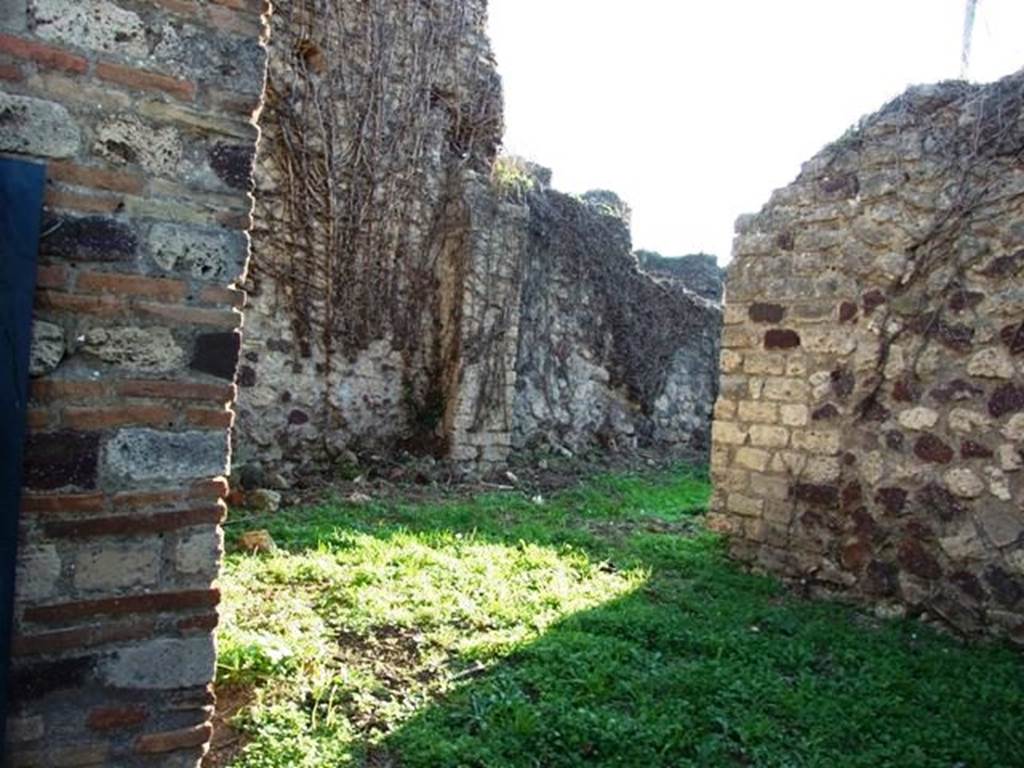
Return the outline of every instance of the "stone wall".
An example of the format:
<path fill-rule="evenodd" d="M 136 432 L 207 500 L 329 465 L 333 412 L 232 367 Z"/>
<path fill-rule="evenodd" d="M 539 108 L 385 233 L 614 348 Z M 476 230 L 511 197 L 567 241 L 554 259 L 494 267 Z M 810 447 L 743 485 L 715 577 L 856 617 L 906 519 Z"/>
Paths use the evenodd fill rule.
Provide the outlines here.
<path fill-rule="evenodd" d="M 629 250 L 628 208 L 613 192 L 593 192 L 580 201 L 547 190 L 548 172 L 517 160 L 493 161 L 502 135 L 502 92 L 486 33 L 486 1 L 393 0 L 354 4 L 323 0 L 289 0 L 276 4 L 269 53 L 268 98 L 260 123 L 264 133 L 256 163 L 256 208 L 235 444 L 245 483 L 287 486 L 305 478 L 349 472 L 354 464 L 408 453 L 433 456 L 485 471 L 504 465 L 513 448 L 658 445 L 707 451 L 721 312 L 683 288 L 679 275 L 643 276 Z"/>
<path fill-rule="evenodd" d="M 471 239 L 456 236 L 467 198 L 481 198 L 473 178 L 488 171 L 502 132 L 500 86 L 485 33 L 486 1 L 392 0 L 359 4 L 320 0 L 276 2 L 269 56 L 268 100 L 261 122 L 265 134 L 257 160 L 257 195 L 248 317 L 239 382 L 238 450 L 241 461 L 288 477 L 334 471 L 354 455 L 388 455 L 400 450 L 436 455 L 448 453 L 452 423 L 448 416 L 461 301 Z"/>
<path fill-rule="evenodd" d="M 248 245 L 250 160 L 257 133 L 251 122 L 264 82 L 259 1 L 2 0 L 0 12 L 0 152 L 46 162 L 48 173 L 34 333 L 31 397 L 19 552 L 11 707 L 5 754 L 12 766 L 196 766 L 210 733 L 217 575 L 234 376 L 242 294 L 231 287 L 245 267 Z"/>
<path fill-rule="evenodd" d="M 740 218 L 727 284 L 720 398 L 717 404 L 712 465 L 716 488 L 712 523 L 730 533 L 736 556 L 818 590 L 886 604 L 897 611 L 924 612 L 962 631 L 995 631 L 1024 643 L 1024 227 L 1024 112 L 1024 72 L 987 87 L 950 83 L 911 89 L 808 162 L 794 184 L 775 193 L 760 214 Z"/>
<path fill-rule="evenodd" d="M 621 450 L 655 446 L 705 456 L 709 445 L 710 412 L 716 395 L 718 343 L 722 311 L 674 278 L 657 279 L 639 269 L 631 248 L 626 205 L 609 203 L 608 192 L 578 199 L 542 188 L 530 196 L 530 234 L 523 272 L 514 412 L 513 444 L 520 449 L 544 446 L 575 452 L 592 447 Z"/>

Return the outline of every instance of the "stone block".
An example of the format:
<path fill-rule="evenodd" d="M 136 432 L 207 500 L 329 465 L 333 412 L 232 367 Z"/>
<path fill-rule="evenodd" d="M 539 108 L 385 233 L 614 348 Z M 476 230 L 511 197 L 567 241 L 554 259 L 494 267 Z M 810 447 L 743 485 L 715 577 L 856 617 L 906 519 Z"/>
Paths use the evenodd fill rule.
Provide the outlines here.
<path fill-rule="evenodd" d="M 748 430 L 739 423 L 724 421 L 714 421 L 712 428 L 714 441 L 727 445 L 742 445 L 747 442 Z"/>
<path fill-rule="evenodd" d="M 994 347 L 981 350 L 975 353 L 970 359 L 967 366 L 967 371 L 970 375 L 982 378 L 1003 379 L 1010 379 L 1014 377 L 1015 371 L 1014 363 L 1008 351 L 1000 347 Z"/>
<path fill-rule="evenodd" d="M 98 666 L 98 672 L 105 683 L 112 686 L 132 690 L 166 690 L 204 686 L 212 681 L 215 667 L 215 649 L 212 635 L 204 635 L 185 639 L 157 639 L 141 644 L 121 649 L 102 660 Z"/>
<path fill-rule="evenodd" d="M 239 359 L 241 347 L 241 335 L 237 332 L 224 332 L 202 334 L 197 337 L 190 366 L 191 368 L 229 381 L 234 379 Z"/>
<path fill-rule="evenodd" d="M 80 133 L 77 125 L 65 107 L 54 102 L 23 96 L 0 92 L 0 151 L 54 158 L 67 158 L 76 155 L 80 146 Z"/>
<path fill-rule="evenodd" d="M 64 215 L 48 219 L 45 223 L 45 229 L 51 233 L 41 240 L 40 255 L 71 261 L 106 262 L 130 261 L 137 253 L 138 239 L 134 231 L 124 223 L 100 216 L 79 217 Z"/>
<path fill-rule="evenodd" d="M 965 468 L 956 468 L 948 471 L 944 474 L 945 484 L 949 491 L 958 497 L 971 499 L 980 497 L 985 491 L 986 485 L 972 470 Z"/>
<path fill-rule="evenodd" d="M 61 576 L 62 562 L 55 546 L 49 544 L 23 546 L 18 554 L 18 564 L 16 582 L 18 599 L 22 601 L 32 601 L 43 600 L 53 597 L 57 591 L 57 586 Z"/>
<path fill-rule="evenodd" d="M 137 327 L 116 327 L 112 328 L 96 328 L 86 332 L 81 343 L 80 350 L 112 365 L 141 371 L 154 372 L 178 371 L 184 364 L 185 351 L 179 346 L 168 328 L 158 327 L 141 328 Z"/>
<path fill-rule="evenodd" d="M 996 505 L 988 505 L 976 515 L 976 519 L 993 544 L 997 547 L 1006 547 L 1019 542 L 1024 531 L 1024 515 L 1019 511 Z"/>
<path fill-rule="evenodd" d="M 789 497 L 789 483 L 788 478 L 757 473 L 751 473 L 749 481 L 750 494 L 758 498 L 769 499 L 783 501 Z"/>
<path fill-rule="evenodd" d="M 801 427 L 808 424 L 810 416 L 808 406 L 797 404 L 781 404 L 780 411 L 781 421 L 783 425 L 791 427 Z"/>
<path fill-rule="evenodd" d="M 62 44 L 108 53 L 143 58 L 149 55 L 145 24 L 137 14 L 108 0 L 83 0 L 70 4 L 63 0 L 31 0 L 35 24 L 35 32 L 41 38 Z"/>
<path fill-rule="evenodd" d="M 103 470 L 106 475 L 131 481 L 191 479 L 226 475 L 228 451 L 226 436 L 223 432 L 189 431 L 185 432 L 166 432 L 149 429 L 126 429 L 118 432 L 107 444 L 103 452 Z"/>
<path fill-rule="evenodd" d="M 933 427 L 938 423 L 939 417 L 939 413 L 931 408 L 923 407 L 916 407 L 900 412 L 897 418 L 900 425 L 906 429 L 918 431 L 926 430 Z"/>
<path fill-rule="evenodd" d="M 738 416 L 741 421 L 765 424 L 775 424 L 778 420 L 778 407 L 775 403 L 760 401 L 741 401 L 738 406 Z"/>
<path fill-rule="evenodd" d="M 792 436 L 792 447 L 812 453 L 830 456 L 838 454 L 841 446 L 841 432 L 829 430 L 795 430 Z"/>
<path fill-rule="evenodd" d="M 181 537 L 175 547 L 174 561 L 176 570 L 181 573 L 189 575 L 203 575 L 214 579 L 223 551 L 223 531 L 218 527 L 193 531 Z"/>
<path fill-rule="evenodd" d="M 66 487 L 75 487 L 88 490 L 96 487 L 98 467 L 99 445 L 99 436 L 95 433 L 68 431 L 51 433 L 31 433 L 26 441 L 23 482 L 26 487 L 36 490 L 55 490 Z"/>
<path fill-rule="evenodd" d="M 29 367 L 30 376 L 36 377 L 45 375 L 56 369 L 63 359 L 66 350 L 64 330 L 61 326 L 46 321 L 34 320 L 32 327 L 32 337 Z"/>
<path fill-rule="evenodd" d="M 170 271 L 186 271 L 196 279 L 218 283 L 233 283 L 243 274 L 248 256 L 248 241 L 245 233 L 206 229 L 174 224 L 157 224 L 151 229 L 148 239 L 148 250 L 155 262 L 163 269 Z"/>
<path fill-rule="evenodd" d="M 783 427 L 760 425 L 755 425 L 750 427 L 749 435 L 751 445 L 759 447 L 774 448 L 781 448 L 786 446 L 789 441 L 789 431 Z"/>
<path fill-rule="evenodd" d="M 735 464 L 739 467 L 749 469 L 758 472 L 763 472 L 768 469 L 771 459 L 771 453 L 767 451 L 755 448 L 744 447 L 736 451 Z"/>
<path fill-rule="evenodd" d="M 745 517 L 758 517 L 762 514 L 764 506 L 764 500 L 747 496 L 734 492 L 728 494 L 726 508 L 730 511 Z"/>
<path fill-rule="evenodd" d="M 762 352 L 749 352 L 743 362 L 743 372 L 757 376 L 781 376 L 786 372 L 785 359 L 776 354 L 766 354 Z"/>
<path fill-rule="evenodd" d="M 74 586 L 81 591 L 113 591 L 135 587 L 147 587 L 155 585 L 160 575 L 162 544 L 158 539 L 148 541 L 144 540 L 125 544 L 105 544 L 84 546 L 77 552 L 74 563 Z"/>
<path fill-rule="evenodd" d="M 171 127 L 153 127 L 132 116 L 118 116 L 102 123 L 96 128 L 93 150 L 97 155 L 116 165 L 138 166 L 158 176 L 173 177 L 180 172 L 184 161 L 184 143 L 178 131 Z"/>
<path fill-rule="evenodd" d="M 763 394 L 764 398 L 769 400 L 795 402 L 804 401 L 809 393 L 808 383 L 804 380 L 796 378 L 769 378 L 765 380 Z"/>

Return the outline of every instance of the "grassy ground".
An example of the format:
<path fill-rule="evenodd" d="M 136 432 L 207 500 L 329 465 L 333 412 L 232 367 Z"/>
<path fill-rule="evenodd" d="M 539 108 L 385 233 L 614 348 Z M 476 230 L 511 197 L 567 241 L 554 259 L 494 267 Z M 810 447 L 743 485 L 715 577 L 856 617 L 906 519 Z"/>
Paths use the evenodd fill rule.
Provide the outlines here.
<path fill-rule="evenodd" d="M 230 555 L 222 585 L 225 593 L 218 686 L 232 699 L 247 702 L 233 722 L 247 744 L 231 765 L 247 768 L 350 765 L 382 768 L 617 766 L 913 766 L 997 768 L 1024 765 L 1024 663 L 1011 650 L 995 648 L 966 649 L 914 622 L 878 622 L 837 605 L 801 602 L 769 580 L 742 574 L 726 561 L 720 541 L 703 530 L 698 519 L 710 492 L 703 477 L 680 470 L 655 477 L 611 476 L 539 502 L 511 493 L 434 503 L 322 506 L 245 522 L 245 527 L 269 527 L 281 550 L 273 556 Z"/>

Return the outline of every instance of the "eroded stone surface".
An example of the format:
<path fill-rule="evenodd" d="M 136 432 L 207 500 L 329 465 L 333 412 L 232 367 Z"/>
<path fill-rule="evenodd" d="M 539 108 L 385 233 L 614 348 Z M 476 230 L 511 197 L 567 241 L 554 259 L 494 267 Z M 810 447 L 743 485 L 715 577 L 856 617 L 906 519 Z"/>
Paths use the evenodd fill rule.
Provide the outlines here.
<path fill-rule="evenodd" d="M 1016 567 L 1024 519 L 1019 500 L 1024 497 L 1024 387 L 1020 362 L 1024 331 L 1016 319 L 1024 315 L 1024 274 L 1020 269 L 1020 221 L 1024 214 L 1024 197 L 996 192 L 1021 175 L 1011 159 L 1024 150 L 1021 91 L 1024 73 L 987 86 L 948 83 L 907 92 L 806 164 L 794 185 L 775 193 L 761 213 L 740 219 L 727 282 L 722 382 L 712 455 L 716 492 L 712 512 L 732 534 L 736 555 L 789 577 L 810 580 L 862 598 L 936 613 L 970 631 L 1004 632 L 1023 623 L 1024 580 Z M 974 201 L 953 220 L 945 216 L 953 193 Z M 790 497 L 778 499 L 779 480 L 789 483 Z M 961 164 L 971 158 L 972 176 L 964 180 Z M 978 112 L 979 99 L 997 111 Z"/>
<path fill-rule="evenodd" d="M 0 151 L 21 153 L 53 158 L 65 158 L 74 155 L 80 146 L 80 131 L 64 106 L 55 102 L 7 93 L 0 93 Z"/>

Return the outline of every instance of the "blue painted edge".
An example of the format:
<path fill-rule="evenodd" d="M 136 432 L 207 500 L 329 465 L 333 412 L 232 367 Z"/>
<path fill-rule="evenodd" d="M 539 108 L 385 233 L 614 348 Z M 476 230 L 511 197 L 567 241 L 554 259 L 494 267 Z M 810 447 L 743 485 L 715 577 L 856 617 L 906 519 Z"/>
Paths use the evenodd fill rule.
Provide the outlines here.
<path fill-rule="evenodd" d="M 33 300 L 37 276 L 37 264 L 46 169 L 42 164 L 0 157 L 0 761 L 5 751 L 11 640 L 13 625 L 15 577 L 23 456 L 28 398 L 28 377 Z"/>

